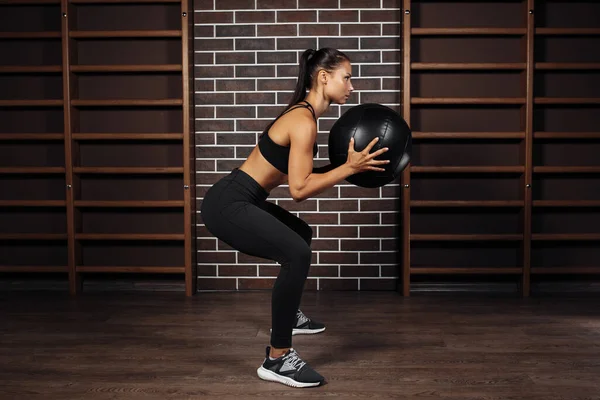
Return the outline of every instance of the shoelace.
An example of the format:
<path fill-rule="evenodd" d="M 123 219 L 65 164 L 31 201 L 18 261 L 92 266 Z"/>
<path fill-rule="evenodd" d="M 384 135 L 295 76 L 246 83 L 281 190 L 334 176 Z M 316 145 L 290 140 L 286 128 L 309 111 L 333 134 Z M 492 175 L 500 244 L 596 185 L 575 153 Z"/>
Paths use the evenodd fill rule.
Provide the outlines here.
<path fill-rule="evenodd" d="M 284 366 L 286 366 L 294 369 L 299 370 L 306 364 L 299 356 L 295 350 L 291 350 L 289 354 L 284 358 Z"/>
<path fill-rule="evenodd" d="M 310 320 L 303 314 L 301 310 L 298 310 L 297 313 L 297 317 L 298 323 L 297 321 L 297 326 L 301 325 Z"/>

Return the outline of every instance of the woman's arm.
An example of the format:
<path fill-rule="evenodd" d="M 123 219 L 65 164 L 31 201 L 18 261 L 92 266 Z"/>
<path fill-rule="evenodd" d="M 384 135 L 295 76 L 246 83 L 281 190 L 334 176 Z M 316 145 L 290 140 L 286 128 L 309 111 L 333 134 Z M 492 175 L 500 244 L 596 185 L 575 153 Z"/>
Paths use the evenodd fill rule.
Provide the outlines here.
<path fill-rule="evenodd" d="M 325 173 L 312 173 L 313 169 L 313 148 L 317 133 L 316 124 L 308 117 L 296 125 L 290 133 L 290 152 L 288 170 L 288 181 L 290 193 L 295 202 L 300 202 L 320 193 L 342 181 L 355 172 L 346 164 L 331 170 Z"/>
<path fill-rule="evenodd" d="M 314 167 L 313 165 L 312 173 L 322 174 L 330 171 L 335 168 L 335 166 L 331 164 L 329 164 L 324 166 L 318 167 Z"/>
<path fill-rule="evenodd" d="M 313 173 L 313 147 L 317 134 L 316 125 L 307 116 L 305 121 L 300 121 L 290 133 L 290 152 L 288 168 L 288 180 L 290 192 L 294 201 L 299 202 L 316 195 L 344 180 L 353 174 L 364 171 L 385 171 L 379 166 L 391 162 L 387 160 L 375 160 L 374 158 L 386 152 L 389 148 L 383 148 L 371 153 L 370 151 L 377 142 L 378 138 L 373 139 L 362 151 L 356 152 L 354 146 L 354 138 L 350 139 L 347 162 L 324 173 Z"/>

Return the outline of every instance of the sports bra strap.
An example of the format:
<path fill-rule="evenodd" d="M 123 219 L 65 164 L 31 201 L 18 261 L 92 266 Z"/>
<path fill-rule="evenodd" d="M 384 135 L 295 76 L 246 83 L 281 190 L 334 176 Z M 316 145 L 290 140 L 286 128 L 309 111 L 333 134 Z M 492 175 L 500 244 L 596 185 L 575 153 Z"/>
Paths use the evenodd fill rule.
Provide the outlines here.
<path fill-rule="evenodd" d="M 313 118 L 315 121 L 316 123 L 316 117 L 314 109 L 310 103 L 308 101 L 304 100 L 304 103 L 305 101 L 306 105 L 301 104 L 297 104 L 291 107 L 287 110 L 281 114 L 281 116 L 284 115 L 290 111 L 299 108 L 306 108 L 310 110 L 313 116 Z"/>

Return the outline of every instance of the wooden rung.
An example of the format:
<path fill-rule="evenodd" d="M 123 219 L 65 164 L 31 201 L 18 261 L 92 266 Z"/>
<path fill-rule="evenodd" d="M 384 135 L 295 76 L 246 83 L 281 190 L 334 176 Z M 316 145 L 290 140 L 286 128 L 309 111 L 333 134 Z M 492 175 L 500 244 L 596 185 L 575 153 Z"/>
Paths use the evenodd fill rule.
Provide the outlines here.
<path fill-rule="evenodd" d="M 50 5 L 54 4 L 56 5 L 60 5 L 61 1 L 62 0 L 0 0 L 0 5 Z"/>
<path fill-rule="evenodd" d="M 499 173 L 521 173 L 525 171 L 525 166 L 411 166 L 409 167 L 411 173 L 490 173 L 494 174 Z"/>
<path fill-rule="evenodd" d="M 0 167 L 0 174 L 65 174 L 65 167 Z"/>
<path fill-rule="evenodd" d="M 68 272 L 68 266 L 29 266 L 7 265 L 0 265 L 0 272 L 24 272 L 59 273 Z"/>
<path fill-rule="evenodd" d="M 121 3 L 181 3 L 181 0 L 70 0 L 71 3 L 76 4 L 100 4 Z"/>
<path fill-rule="evenodd" d="M 57 99 L 51 100 L 0 100 L 0 107 L 56 107 L 63 106 L 63 100 Z"/>
<path fill-rule="evenodd" d="M 445 104 L 454 105 L 472 104 L 474 105 L 481 104 L 479 105 L 507 104 L 505 105 L 516 104 L 518 105 L 527 103 L 525 98 L 493 98 L 491 97 L 487 98 L 483 97 L 481 98 L 449 98 L 433 97 L 429 98 L 421 97 L 413 97 L 411 100 L 411 104 L 434 105 L 447 105 Z"/>
<path fill-rule="evenodd" d="M 184 234 L 146 234 L 138 233 L 124 234 L 108 233 L 104 234 L 98 233 L 75 233 L 75 239 L 80 240 L 88 240 L 111 241 L 126 241 L 131 240 L 154 241 L 180 241 L 184 240 L 185 236 Z"/>
<path fill-rule="evenodd" d="M 184 206 L 184 200 L 155 201 L 88 201 L 76 200 L 74 203 L 75 207 L 88 208 L 178 208 Z"/>
<path fill-rule="evenodd" d="M 533 173 L 550 173 L 557 174 L 563 173 L 567 174 L 572 173 L 600 173 L 600 166 L 533 166 Z"/>
<path fill-rule="evenodd" d="M 30 133 L 5 133 L 0 135 L 0 141 L 7 140 L 13 141 L 14 140 L 28 140 L 26 141 L 33 140 L 64 140 L 64 134 L 56 133 L 36 133 L 38 134 Z"/>
<path fill-rule="evenodd" d="M 76 272 L 111 273 L 156 273 L 167 274 L 171 273 L 176 274 L 185 273 L 185 267 L 175 266 L 171 267 L 149 266 L 76 266 Z"/>
<path fill-rule="evenodd" d="M 66 200 L 0 200 L 0 207 L 36 207 L 34 208 L 41 207 L 66 207 Z"/>
<path fill-rule="evenodd" d="M 600 35 L 600 29 L 596 28 L 535 28 L 535 34 L 544 35 Z"/>
<path fill-rule="evenodd" d="M 410 241 L 519 241 L 523 239 L 523 235 L 517 234 L 410 234 Z"/>
<path fill-rule="evenodd" d="M 72 106 L 79 106 L 83 107 L 87 106 L 94 107 L 102 107 L 125 106 L 152 106 L 150 107 L 159 106 L 179 106 L 183 105 L 183 99 L 136 99 L 126 100 L 122 99 L 98 100 L 84 100 L 78 99 L 70 101 Z"/>
<path fill-rule="evenodd" d="M 416 70 L 526 70 L 526 63 L 435 63 L 413 62 L 411 65 L 411 69 Z"/>
<path fill-rule="evenodd" d="M 10 74 L 19 73 L 58 73 L 62 72 L 62 66 L 58 65 L 59 66 L 0 66 L 0 74 L 5 73 L 12 73 Z"/>
<path fill-rule="evenodd" d="M 72 134 L 72 138 L 76 140 L 183 140 L 183 133 L 76 133 Z"/>
<path fill-rule="evenodd" d="M 570 98 L 572 97 L 534 97 L 534 104 L 600 104 L 600 98 L 576 97 Z"/>
<path fill-rule="evenodd" d="M 415 36 L 424 35 L 524 35 L 528 32 L 526 28 L 411 28 L 411 34 Z"/>
<path fill-rule="evenodd" d="M 488 139 L 525 139 L 525 132 L 419 132 L 417 131 L 412 133 L 412 138 L 415 139 Z"/>
<path fill-rule="evenodd" d="M 113 31 L 72 31 L 69 33 L 69 37 L 74 38 L 157 38 L 180 37 L 182 36 L 182 30 L 115 30 Z"/>
<path fill-rule="evenodd" d="M 594 233 L 586 234 L 538 234 L 532 234 L 532 240 L 539 241 L 600 241 L 600 234 L 592 234 Z"/>
<path fill-rule="evenodd" d="M 600 132 L 534 132 L 533 135 L 534 139 L 600 139 Z"/>
<path fill-rule="evenodd" d="M 499 208 L 515 208 L 524 206 L 524 201 L 519 200 L 511 201 L 495 201 L 491 200 L 487 201 L 461 201 L 457 200 L 447 201 L 435 201 L 413 200 L 410 203 L 410 207 L 419 208 L 464 208 L 480 207 Z"/>
<path fill-rule="evenodd" d="M 73 173 L 90 174 L 182 174 L 184 171 L 182 167 L 73 167 Z"/>
<path fill-rule="evenodd" d="M 600 69 L 600 63 L 571 63 L 549 62 L 535 62 L 535 68 L 541 70 L 595 70 Z"/>
<path fill-rule="evenodd" d="M 575 208 L 584 207 L 600 207 L 600 200 L 533 200 L 533 207 L 571 207 Z"/>
<path fill-rule="evenodd" d="M 61 39 L 61 32 L 0 32 L 0 39 L 57 39 Z"/>
<path fill-rule="evenodd" d="M 151 65 L 72 65 L 70 68 L 72 72 L 79 72 L 83 73 L 90 72 L 177 72 L 182 71 L 182 64 L 158 64 L 154 65 L 150 64 Z"/>
<path fill-rule="evenodd" d="M 40 240 L 44 241 L 67 240 L 67 234 L 49 233 L 0 233 L 0 240 Z"/>
<path fill-rule="evenodd" d="M 496 274 L 518 274 L 522 273 L 522 268 L 516 267 L 446 267 L 410 267 L 410 275 L 435 274 L 487 274 L 491 275 Z"/>
<path fill-rule="evenodd" d="M 565 266 L 567 267 L 531 267 L 531 274 L 543 274 L 547 275 L 554 274 L 600 274 L 600 267 L 579 267 L 575 266 L 571 267 Z"/>

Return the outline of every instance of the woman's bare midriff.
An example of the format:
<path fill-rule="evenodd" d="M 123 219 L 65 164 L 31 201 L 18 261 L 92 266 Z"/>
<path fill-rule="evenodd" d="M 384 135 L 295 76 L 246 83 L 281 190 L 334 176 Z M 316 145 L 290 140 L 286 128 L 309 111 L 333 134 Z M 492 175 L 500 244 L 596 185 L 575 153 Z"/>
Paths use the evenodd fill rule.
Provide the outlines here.
<path fill-rule="evenodd" d="M 238 168 L 251 176 L 256 181 L 268 192 L 281 185 L 287 182 L 287 175 L 281 172 L 268 162 L 260 152 L 257 145 L 253 150 L 244 163 Z"/>

